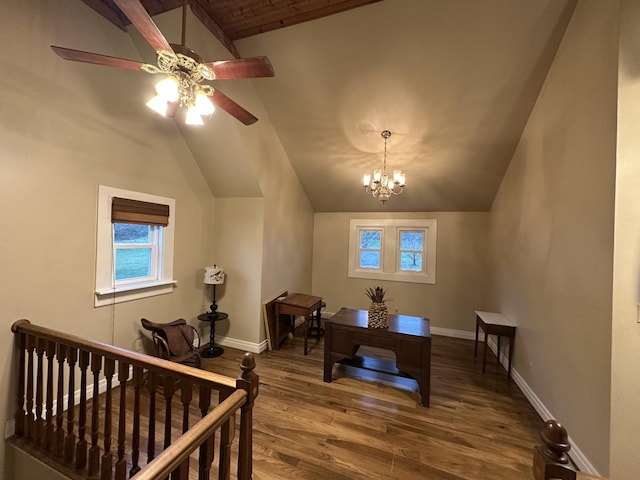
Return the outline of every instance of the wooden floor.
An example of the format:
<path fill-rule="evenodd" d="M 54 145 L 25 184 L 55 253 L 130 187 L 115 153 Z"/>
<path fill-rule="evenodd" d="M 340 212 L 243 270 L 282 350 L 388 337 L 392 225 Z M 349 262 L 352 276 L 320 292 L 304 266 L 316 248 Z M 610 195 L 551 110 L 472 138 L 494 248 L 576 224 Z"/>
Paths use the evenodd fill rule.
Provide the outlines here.
<path fill-rule="evenodd" d="M 543 423 L 515 384 L 507 381 L 505 369 L 497 366 L 495 356 L 488 357 L 487 371 L 483 376 L 481 360 L 474 362 L 474 341 L 432 336 L 431 408 L 420 407 L 416 381 L 409 379 L 399 379 L 339 365 L 334 366 L 332 383 L 323 383 L 323 344 L 312 338 L 308 357 L 302 355 L 302 335 L 287 340 L 280 350 L 256 355 L 256 371 L 260 376 L 260 392 L 254 411 L 254 446 L 253 463 L 254 479 L 325 479 L 329 480 L 376 479 L 409 479 L 532 480 L 532 447 L 539 443 L 539 433 Z M 213 359 L 203 359 L 203 369 L 236 377 L 242 352 L 225 347 L 223 356 Z"/>

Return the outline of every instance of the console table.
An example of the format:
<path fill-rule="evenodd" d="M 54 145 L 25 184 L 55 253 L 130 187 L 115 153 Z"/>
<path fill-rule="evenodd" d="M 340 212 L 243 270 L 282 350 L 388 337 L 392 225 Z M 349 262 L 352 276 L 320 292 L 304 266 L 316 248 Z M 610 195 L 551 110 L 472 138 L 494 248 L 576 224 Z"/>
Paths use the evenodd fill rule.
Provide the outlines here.
<path fill-rule="evenodd" d="M 341 308 L 333 317 L 325 321 L 324 368 L 324 382 L 331 382 L 334 362 L 366 369 L 415 379 L 418 383 L 422 406 L 429 407 L 431 354 L 431 340 L 429 322 L 427 318 L 389 314 L 389 328 L 368 328 L 368 311 Z M 391 350 L 396 354 L 395 367 L 393 362 L 357 356 L 357 351 L 361 345 Z"/>
<path fill-rule="evenodd" d="M 483 329 L 484 333 L 483 366 L 482 371 L 485 372 L 486 360 L 487 340 L 488 336 L 492 334 L 497 336 L 497 359 L 499 364 L 500 350 L 500 338 L 503 336 L 509 338 L 509 347 L 507 379 L 511 379 L 511 367 L 516 327 L 515 323 L 510 320 L 500 313 L 496 313 L 480 311 L 475 311 L 476 317 L 476 325 L 475 346 L 474 359 L 477 355 L 479 329 Z"/>

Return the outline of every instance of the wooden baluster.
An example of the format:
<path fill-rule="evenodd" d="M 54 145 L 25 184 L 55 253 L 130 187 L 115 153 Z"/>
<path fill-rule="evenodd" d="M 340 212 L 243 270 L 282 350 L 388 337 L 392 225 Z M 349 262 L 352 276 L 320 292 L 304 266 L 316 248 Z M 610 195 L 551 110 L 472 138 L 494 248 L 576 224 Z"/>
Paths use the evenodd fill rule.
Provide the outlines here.
<path fill-rule="evenodd" d="M 80 470 L 86 467 L 87 459 L 87 442 L 85 438 L 86 432 L 87 402 L 87 369 L 89 365 L 89 352 L 85 351 L 79 351 L 79 365 L 81 377 L 80 380 L 80 399 L 78 425 L 78 442 L 76 446 L 76 469 Z"/>
<path fill-rule="evenodd" d="M 91 370 L 93 377 L 93 392 L 91 414 L 91 446 L 89 450 L 88 475 L 93 476 L 97 474 L 99 470 L 100 460 L 100 448 L 98 444 L 99 438 L 100 402 L 99 386 L 100 374 L 102 367 L 102 356 L 92 353 L 91 356 Z"/>
<path fill-rule="evenodd" d="M 32 441 L 35 439 L 34 400 L 34 361 L 35 337 L 27 334 L 26 340 L 28 360 L 27 365 L 27 376 L 26 399 L 25 431 L 26 438 Z"/>
<path fill-rule="evenodd" d="M 118 437 L 118 458 L 115 469 L 115 480 L 126 480 L 126 461 L 125 457 L 126 433 L 126 389 L 129 376 L 129 365 L 123 361 L 119 361 L 118 375 L 118 379 L 120 383 L 120 397 L 119 414 Z"/>
<path fill-rule="evenodd" d="M 211 467 L 214 457 L 214 451 L 215 431 L 214 434 L 199 447 L 199 480 L 209 480 Z M 199 406 L 201 413 L 201 417 L 207 416 L 211 403 L 211 389 L 204 386 L 200 386 L 199 391 Z"/>
<path fill-rule="evenodd" d="M 46 391 L 46 412 L 45 433 L 44 446 L 46 451 L 52 451 L 54 446 L 53 444 L 54 434 L 53 407 L 54 399 L 53 387 L 54 379 L 54 365 L 56 350 L 56 344 L 53 340 L 46 343 L 47 368 Z"/>
<path fill-rule="evenodd" d="M 105 404 L 104 435 L 104 453 L 101 462 L 101 480 L 108 480 L 112 478 L 113 451 L 111 453 L 112 413 L 113 409 L 112 400 L 112 381 L 115 370 L 115 360 L 111 358 L 105 357 L 104 368 L 104 373 L 106 381 Z"/>
<path fill-rule="evenodd" d="M 221 428 L 219 449 L 220 453 L 219 458 L 219 468 L 218 466 L 219 473 L 218 478 L 220 479 L 229 480 L 231 471 L 231 446 L 235 433 L 235 413 L 228 421 L 223 424 Z M 219 403 L 225 400 L 229 395 L 220 393 Z"/>
<path fill-rule="evenodd" d="M 175 381 L 173 377 L 167 374 L 165 374 L 163 378 L 163 387 L 165 402 L 165 418 L 164 441 L 164 448 L 166 449 L 171 443 L 171 430 L 172 408 L 172 402 L 171 402 L 175 389 Z"/>
<path fill-rule="evenodd" d="M 156 373 L 152 371 L 148 371 L 147 385 L 149 392 L 149 416 L 148 435 L 147 458 L 147 463 L 151 462 L 155 456 L 155 435 L 156 413 L 156 392 L 158 384 L 158 378 Z"/>
<path fill-rule="evenodd" d="M 18 376 L 16 396 L 16 410 L 14 418 L 15 424 L 15 435 L 18 437 L 25 437 L 25 432 L 26 413 L 25 408 L 25 395 L 26 381 L 25 377 L 26 357 L 29 353 L 26 347 L 26 335 L 23 333 L 17 333 L 17 345 L 19 358 L 18 361 Z M 17 331 L 12 328 L 14 333 Z"/>
<path fill-rule="evenodd" d="M 135 366 L 133 370 L 134 402 L 133 423 L 132 446 L 132 452 L 131 456 L 132 466 L 130 470 L 130 478 L 140 470 L 139 461 L 140 437 L 140 418 L 141 414 L 140 405 L 140 400 L 141 390 L 144 384 L 144 372 L 142 367 Z"/>
<path fill-rule="evenodd" d="M 64 363 L 67 357 L 67 346 L 59 343 L 57 347 L 58 374 L 57 395 L 55 441 L 55 447 L 54 451 L 57 456 L 62 457 L 64 454 L 64 440 L 65 436 L 64 425 Z"/>
<path fill-rule="evenodd" d="M 182 379 L 180 383 L 181 399 L 183 407 L 183 411 L 182 432 L 183 434 L 189 430 L 189 409 L 193 394 L 193 383 L 186 379 Z M 187 457 L 183 463 L 172 473 L 172 479 L 178 480 L 183 479 L 187 479 L 189 474 L 189 458 Z"/>
<path fill-rule="evenodd" d="M 242 373 L 240 378 L 236 382 L 236 387 L 244 389 L 247 393 L 247 402 L 241 407 L 240 428 L 238 459 L 238 480 L 250 480 L 252 476 L 252 411 L 256 397 L 258 396 L 259 384 L 259 376 L 254 372 L 255 366 L 255 359 L 252 353 L 245 353 L 241 365 Z"/>
<path fill-rule="evenodd" d="M 65 447 L 64 462 L 68 464 L 72 464 L 75 457 L 75 448 L 76 440 L 74 431 L 75 405 L 75 365 L 77 361 L 77 355 L 78 353 L 76 348 L 70 348 L 68 353 L 67 362 L 69 366 L 68 398 L 67 413 L 67 429 L 65 441 Z"/>
<path fill-rule="evenodd" d="M 35 440 L 38 445 L 42 445 L 44 442 L 44 424 L 43 413 L 44 391 L 43 379 L 44 373 L 44 364 L 45 340 L 40 338 L 36 340 L 37 367 L 36 378 L 36 392 L 35 405 L 36 415 L 35 436 Z"/>

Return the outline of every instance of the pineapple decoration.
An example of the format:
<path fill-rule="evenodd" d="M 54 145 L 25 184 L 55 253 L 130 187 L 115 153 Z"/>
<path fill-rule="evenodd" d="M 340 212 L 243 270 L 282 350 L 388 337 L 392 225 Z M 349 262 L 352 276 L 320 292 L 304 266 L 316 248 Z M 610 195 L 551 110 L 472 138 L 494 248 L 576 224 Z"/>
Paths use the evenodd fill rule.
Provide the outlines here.
<path fill-rule="evenodd" d="M 376 285 L 375 289 L 370 287 L 365 290 L 365 292 L 372 302 L 368 310 L 368 327 L 377 328 L 386 328 L 389 326 L 388 321 L 388 312 L 384 297 L 386 292 L 382 287 Z"/>

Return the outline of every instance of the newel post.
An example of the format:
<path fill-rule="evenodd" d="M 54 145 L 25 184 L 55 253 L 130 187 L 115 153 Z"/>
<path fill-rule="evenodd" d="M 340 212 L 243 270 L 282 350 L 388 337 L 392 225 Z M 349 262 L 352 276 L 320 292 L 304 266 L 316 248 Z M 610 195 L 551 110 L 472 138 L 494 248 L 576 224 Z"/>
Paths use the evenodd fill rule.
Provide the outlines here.
<path fill-rule="evenodd" d="M 549 420 L 545 423 L 541 433 L 541 438 L 544 445 L 534 447 L 534 460 L 533 471 L 535 480 L 546 480 L 550 479 L 571 480 L 576 480 L 576 472 L 571 466 L 567 453 L 571 448 L 566 430 L 560 423 L 555 420 Z"/>
<path fill-rule="evenodd" d="M 252 476 L 252 411 L 256 397 L 258 396 L 259 384 L 259 377 L 254 371 L 256 365 L 254 356 L 250 353 L 245 353 L 241 363 L 242 375 L 236 382 L 236 388 L 247 391 L 247 401 L 241 408 L 240 428 L 238 462 L 238 480 L 250 480 Z"/>

